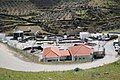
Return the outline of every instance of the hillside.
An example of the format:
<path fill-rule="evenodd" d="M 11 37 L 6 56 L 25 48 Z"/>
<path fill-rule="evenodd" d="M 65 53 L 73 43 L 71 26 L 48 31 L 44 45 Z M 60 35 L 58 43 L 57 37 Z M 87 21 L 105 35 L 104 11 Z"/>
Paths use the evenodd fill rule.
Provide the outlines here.
<path fill-rule="evenodd" d="M 49 8 L 56 5 L 61 1 L 59 0 L 29 0 L 39 8 Z"/>
<path fill-rule="evenodd" d="M 0 3 L 0 14 L 4 14 L 15 15 L 26 15 L 33 12 L 37 9 L 34 5 L 35 4 L 33 4 L 28 0 L 1 0 Z"/>
<path fill-rule="evenodd" d="M 105 30 L 119 29 L 120 21 L 120 1 L 118 0 L 16 0 L 1 0 L 0 3 L 0 12 L 1 14 L 5 14 L 19 17 L 20 18 L 16 20 L 18 20 L 20 24 L 25 23 L 26 21 L 31 22 L 36 24 L 34 25 L 39 25 L 44 30 L 51 33 L 58 34 L 64 34 L 66 33 L 71 34 L 75 34 L 79 32 L 79 31 L 100 32 L 104 30 L 107 31 Z M 10 22 L 15 23 L 16 18 L 14 18 L 7 20 L 8 25 Z M 0 25 L 4 25 L 5 22 L 6 24 L 6 19 L 7 19 L 6 17 L 4 21 L 2 17 L 0 17 L 1 22 L 2 24 Z M 23 21 L 21 21 L 21 18 L 24 18 Z M 82 28 L 78 30 L 77 27 L 78 27 Z M 25 22 L 24 21 L 24 19 L 26 19 Z"/>
<path fill-rule="evenodd" d="M 19 72 L 3 69 L 1 67 L 0 72 L 0 80 L 120 80 L 120 60 L 116 62 L 108 65 L 106 65 L 103 67 L 95 68 L 87 70 L 79 70 L 78 68 L 78 71 L 74 70 L 69 71 L 55 72 L 35 72 L 37 73 L 33 72 Z"/>
<path fill-rule="evenodd" d="M 75 35 L 79 33 L 80 31 L 99 32 L 106 31 L 104 32 L 113 31 L 120 32 L 120 0 L 0 0 L 0 32 L 5 32 L 9 34 L 9 32 L 13 32 L 13 31 L 16 27 L 19 30 L 24 30 L 29 28 L 27 27 L 33 27 L 31 28 L 34 33 L 39 29 L 43 35 L 43 33 L 49 34 L 47 33 L 62 34 Z M 0 80 L 120 80 L 120 59 L 119 61 L 106 65 L 105 63 L 103 67 L 101 67 L 84 70 L 76 68 L 75 70 L 66 71 L 46 72 L 26 72 L 14 71 L 6 69 L 0 68 Z M 29 68 L 27 65 L 26 68 L 27 66 L 29 70 Z M 36 28 L 34 27 L 37 26 Z"/>
<path fill-rule="evenodd" d="M 65 0 L 63 0 L 60 5 L 59 3 L 54 9 L 53 7 L 53 11 L 50 10 L 46 11 L 42 11 L 42 13 L 40 13 L 40 15 L 33 19 L 40 20 L 44 20 L 46 22 L 48 29 L 47 31 L 54 32 L 52 31 L 57 31 L 53 33 L 55 33 L 59 31 L 59 28 L 62 30 L 58 33 L 67 33 L 74 32 L 76 33 L 80 31 L 86 31 L 86 30 L 91 32 L 95 31 L 96 32 L 104 30 L 111 30 L 116 28 L 116 29 L 120 28 L 119 25 L 120 17 L 120 3 L 118 1 L 110 0 L 85 0 L 81 1 L 75 0 L 69 0 L 65 2 Z M 78 26 L 82 27 L 82 29 L 77 31 L 75 30 Z M 84 29 L 85 26 L 88 29 Z"/>

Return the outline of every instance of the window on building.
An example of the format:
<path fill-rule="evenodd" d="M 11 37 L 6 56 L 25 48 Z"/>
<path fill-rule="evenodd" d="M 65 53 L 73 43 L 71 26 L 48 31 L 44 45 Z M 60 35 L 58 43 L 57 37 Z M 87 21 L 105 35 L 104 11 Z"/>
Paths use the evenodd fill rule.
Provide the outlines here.
<path fill-rule="evenodd" d="M 85 59 L 84 56 L 83 59 Z"/>
<path fill-rule="evenodd" d="M 81 60 L 81 58 L 78 59 Z"/>

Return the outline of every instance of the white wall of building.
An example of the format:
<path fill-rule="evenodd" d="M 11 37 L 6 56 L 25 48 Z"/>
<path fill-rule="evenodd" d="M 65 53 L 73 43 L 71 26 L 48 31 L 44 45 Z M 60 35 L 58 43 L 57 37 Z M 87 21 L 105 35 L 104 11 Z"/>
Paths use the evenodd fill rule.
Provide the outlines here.
<path fill-rule="evenodd" d="M 79 35 L 80 35 L 80 39 L 81 39 L 85 40 L 83 39 L 87 38 L 91 37 L 91 34 L 88 32 L 80 32 Z"/>
<path fill-rule="evenodd" d="M 0 40 L 4 40 L 5 38 L 5 34 L 4 33 L 0 33 Z"/>

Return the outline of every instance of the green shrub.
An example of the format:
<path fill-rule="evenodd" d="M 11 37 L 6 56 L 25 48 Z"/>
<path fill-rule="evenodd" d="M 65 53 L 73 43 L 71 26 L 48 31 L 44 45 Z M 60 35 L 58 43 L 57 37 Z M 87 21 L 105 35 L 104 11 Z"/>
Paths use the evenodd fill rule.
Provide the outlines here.
<path fill-rule="evenodd" d="M 74 71 L 76 72 L 80 71 L 80 68 L 75 68 Z"/>

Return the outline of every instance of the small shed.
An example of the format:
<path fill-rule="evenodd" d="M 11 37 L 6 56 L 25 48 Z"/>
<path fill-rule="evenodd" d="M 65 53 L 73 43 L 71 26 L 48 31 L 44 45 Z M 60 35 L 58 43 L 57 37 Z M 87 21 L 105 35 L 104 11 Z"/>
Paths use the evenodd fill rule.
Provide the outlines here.
<path fill-rule="evenodd" d="M 0 33 L 0 40 L 6 39 L 5 38 L 5 34 L 4 33 Z"/>
<path fill-rule="evenodd" d="M 84 40 L 92 36 L 91 35 L 89 32 L 80 32 L 79 35 L 80 35 L 80 39 Z"/>
<path fill-rule="evenodd" d="M 23 31 L 19 31 L 21 30 L 13 32 L 13 39 L 18 40 L 18 38 L 19 38 L 23 39 L 24 37 Z"/>
<path fill-rule="evenodd" d="M 102 42 L 101 45 L 97 45 L 93 47 L 94 51 L 93 52 L 93 58 L 96 59 L 104 58 L 105 54 L 105 49 L 102 45 Z"/>

